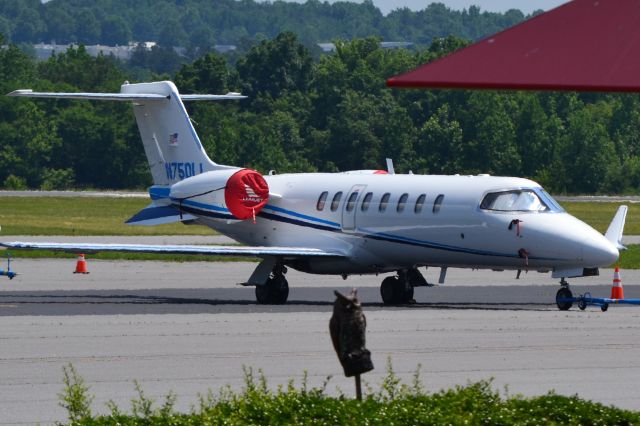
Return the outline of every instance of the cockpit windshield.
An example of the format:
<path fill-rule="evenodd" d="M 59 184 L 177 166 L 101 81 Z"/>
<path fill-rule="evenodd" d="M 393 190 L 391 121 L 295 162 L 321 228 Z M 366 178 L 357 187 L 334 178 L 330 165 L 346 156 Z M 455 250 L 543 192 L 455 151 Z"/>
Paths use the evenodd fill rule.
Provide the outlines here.
<path fill-rule="evenodd" d="M 552 197 L 539 187 L 534 189 L 522 189 L 494 192 L 486 194 L 480 205 L 480 208 L 486 210 L 509 212 L 515 211 L 520 212 L 562 212 L 563 210 Z"/>

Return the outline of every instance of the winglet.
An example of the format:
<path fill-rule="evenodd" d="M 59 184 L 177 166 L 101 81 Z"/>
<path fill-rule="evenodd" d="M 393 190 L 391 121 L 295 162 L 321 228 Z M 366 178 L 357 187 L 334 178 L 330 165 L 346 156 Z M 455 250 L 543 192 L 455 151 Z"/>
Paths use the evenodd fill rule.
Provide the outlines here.
<path fill-rule="evenodd" d="M 617 211 L 604 236 L 608 240 L 615 246 L 620 250 L 625 250 L 626 248 L 622 243 L 622 238 L 625 221 L 628 208 L 626 205 L 621 205 Z"/>

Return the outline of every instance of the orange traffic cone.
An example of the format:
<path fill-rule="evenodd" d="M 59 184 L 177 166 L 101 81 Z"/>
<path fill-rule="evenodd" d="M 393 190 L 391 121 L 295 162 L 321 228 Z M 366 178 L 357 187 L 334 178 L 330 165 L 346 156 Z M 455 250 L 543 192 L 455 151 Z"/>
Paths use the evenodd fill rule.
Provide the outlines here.
<path fill-rule="evenodd" d="M 87 266 L 84 254 L 79 254 L 78 258 L 77 259 L 76 270 L 73 272 L 75 273 L 88 274 Z"/>
<path fill-rule="evenodd" d="M 620 275 L 619 267 L 617 265 L 615 268 L 613 282 L 611 292 L 611 298 L 614 299 L 624 299 L 623 287 L 622 286 Z"/>

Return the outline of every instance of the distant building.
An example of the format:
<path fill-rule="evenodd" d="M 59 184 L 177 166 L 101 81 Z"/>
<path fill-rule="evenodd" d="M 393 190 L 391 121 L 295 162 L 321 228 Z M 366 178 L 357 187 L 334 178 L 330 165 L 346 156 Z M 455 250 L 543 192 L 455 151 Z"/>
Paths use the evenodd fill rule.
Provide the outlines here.
<path fill-rule="evenodd" d="M 391 42 L 381 41 L 380 46 L 387 49 L 406 48 L 410 48 L 415 44 L 412 42 Z M 331 52 L 335 51 L 335 43 L 318 43 L 317 45 L 325 52 Z"/>
<path fill-rule="evenodd" d="M 124 46 L 89 45 L 85 45 L 86 52 L 92 56 L 97 56 L 101 53 L 105 55 L 112 55 L 121 60 L 129 60 L 139 44 L 148 50 L 155 46 L 156 42 L 134 42 Z M 53 53 L 57 54 L 65 52 L 71 47 L 77 47 L 79 44 L 52 44 L 38 43 L 33 46 L 37 60 L 45 60 L 52 56 Z M 218 53 L 226 53 L 236 49 L 236 45 L 215 45 L 214 48 Z M 181 47 L 176 47 L 175 49 L 178 54 L 183 55 L 186 53 L 186 49 Z"/>

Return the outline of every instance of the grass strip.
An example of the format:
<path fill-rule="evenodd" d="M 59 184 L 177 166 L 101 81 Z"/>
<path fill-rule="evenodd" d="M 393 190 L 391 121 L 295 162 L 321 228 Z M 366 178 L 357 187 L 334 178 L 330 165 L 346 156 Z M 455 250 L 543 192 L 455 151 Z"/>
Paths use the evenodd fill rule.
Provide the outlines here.
<path fill-rule="evenodd" d="M 154 226 L 132 226 L 123 224 L 127 219 L 148 205 L 148 200 L 133 198 L 49 197 L 0 197 L 0 225 L 2 229 L 1 235 L 52 235 L 77 236 L 120 235 L 210 235 L 216 233 L 205 226 L 186 226 L 180 223 Z M 582 202 L 566 202 L 562 205 L 568 212 L 589 224 L 601 232 L 605 232 L 620 203 Z M 626 235 L 640 235 L 640 206 L 636 204 L 628 204 L 629 208 L 625 230 Z"/>
<path fill-rule="evenodd" d="M 640 235 L 640 205 L 632 203 L 614 203 L 592 202 L 565 202 L 561 204 L 568 212 L 591 226 L 603 234 L 611 222 L 617 210 L 620 205 L 627 205 L 629 209 L 627 214 L 624 235 Z"/>
<path fill-rule="evenodd" d="M 0 197 L 0 225 L 2 229 L 1 235 L 50 235 L 73 236 L 132 235 L 211 235 L 216 233 L 209 228 L 202 226 L 187 226 L 181 223 L 152 226 L 133 226 L 123 223 L 149 204 L 150 200 L 135 198 L 81 197 Z"/>

